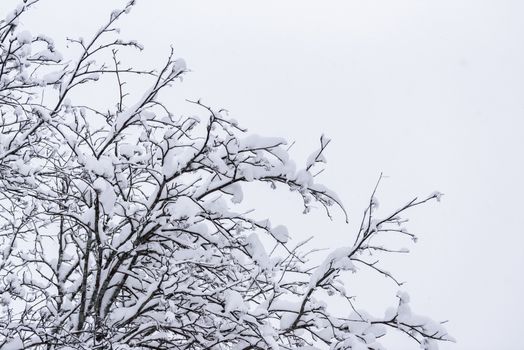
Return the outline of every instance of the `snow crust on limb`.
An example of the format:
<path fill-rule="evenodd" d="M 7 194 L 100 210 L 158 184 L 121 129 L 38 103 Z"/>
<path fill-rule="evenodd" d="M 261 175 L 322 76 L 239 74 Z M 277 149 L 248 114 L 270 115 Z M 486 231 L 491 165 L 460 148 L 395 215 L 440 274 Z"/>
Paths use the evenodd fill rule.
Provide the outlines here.
<path fill-rule="evenodd" d="M 63 59 L 50 38 L 21 28 L 19 18 L 38 1 L 28 0 L 9 13 L 0 24 L 0 268 L 0 349 L 181 349 L 186 350 L 273 349 L 383 349 L 382 340 L 388 330 L 401 332 L 425 349 L 435 349 L 439 341 L 453 341 L 441 324 L 412 311 L 406 292 L 398 292 L 398 303 L 379 316 L 362 311 L 345 280 L 345 275 L 369 268 L 400 286 L 394 275 L 381 267 L 380 255 L 405 251 L 375 244 L 374 236 L 395 234 L 408 239 L 416 238 L 404 225 L 404 214 L 408 209 L 442 197 L 436 192 L 421 200 L 416 198 L 391 213 L 379 213 L 375 190 L 364 213 L 361 226 L 348 243 L 330 252 L 319 266 L 313 266 L 309 258 L 317 250 L 307 241 L 296 243 L 284 223 L 272 224 L 269 219 L 255 219 L 252 212 L 240 211 L 239 206 L 248 194 L 242 190 L 246 183 L 263 183 L 270 189 L 289 189 L 302 199 L 304 214 L 320 206 L 330 218 L 348 217 L 337 194 L 318 182 L 330 140 L 321 135 L 319 147 L 302 164 L 291 159 L 285 139 L 251 134 L 224 112 L 191 100 L 202 116 L 176 116 L 162 100 L 159 93 L 180 80 L 189 68 L 172 51 L 163 67 L 153 71 L 124 66 L 119 57 L 122 50 L 143 48 L 137 41 L 120 39 L 116 21 L 131 10 L 134 1 L 110 14 L 106 22 L 88 39 L 69 39 L 69 45 L 79 47 L 79 55 Z M 107 91 L 104 80 L 114 82 L 115 103 L 100 107 L 86 102 L 82 95 Z M 129 94 L 126 83 L 134 79 L 144 88 L 138 95 Z M 329 308 L 333 296 L 347 302 L 335 315 Z"/>

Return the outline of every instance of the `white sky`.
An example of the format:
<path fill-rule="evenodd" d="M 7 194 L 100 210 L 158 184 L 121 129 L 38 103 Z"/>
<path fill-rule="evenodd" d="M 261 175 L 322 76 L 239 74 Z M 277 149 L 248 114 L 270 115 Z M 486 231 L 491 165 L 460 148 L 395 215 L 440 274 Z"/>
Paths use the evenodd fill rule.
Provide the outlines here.
<path fill-rule="evenodd" d="M 327 153 L 329 164 L 322 181 L 338 192 L 350 213 L 351 225 L 344 225 L 342 215 L 332 224 L 319 213 L 304 217 L 300 214 L 301 208 L 291 195 L 267 195 L 255 189 L 260 215 L 271 215 L 275 222 L 287 223 L 297 239 L 315 234 L 317 246 L 330 247 L 350 243 L 361 212 L 380 172 L 388 176 L 377 195 L 385 209 L 399 206 L 415 195 L 425 196 L 437 189 L 445 193 L 442 202 L 411 211 L 411 229 L 419 234 L 419 244 L 398 243 L 412 248 L 412 254 L 383 261 L 386 267 L 407 284 L 415 310 L 439 320 L 449 319 L 448 329 L 459 343 L 441 345 L 441 349 L 522 349 L 524 277 L 523 203 L 524 151 L 524 1 L 445 0 L 243 1 L 142 1 L 121 24 L 123 37 L 140 40 L 146 47 L 141 63 L 151 68 L 165 60 L 170 43 L 193 71 L 173 92 L 173 99 L 190 98 L 228 109 L 233 117 L 253 132 L 295 140 L 294 153 L 299 160 L 316 147 L 321 132 L 334 139 Z M 58 39 L 64 36 L 86 36 L 102 24 L 110 10 L 121 6 L 122 1 L 43 0 L 24 22 L 36 32 L 44 32 Z M 361 303 L 377 313 L 394 300 L 383 297 L 396 289 L 385 282 L 366 277 L 363 283 L 350 284 L 349 290 L 361 291 Z M 390 339 L 395 348 L 413 349 L 397 338 Z M 0 13 L 5 13 L 14 1 L 1 0 Z"/>

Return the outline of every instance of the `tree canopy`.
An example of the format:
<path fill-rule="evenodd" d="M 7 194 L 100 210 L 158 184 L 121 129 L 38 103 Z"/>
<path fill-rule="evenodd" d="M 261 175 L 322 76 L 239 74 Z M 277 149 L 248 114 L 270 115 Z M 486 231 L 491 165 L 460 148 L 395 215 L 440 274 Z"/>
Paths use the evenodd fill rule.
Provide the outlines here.
<path fill-rule="evenodd" d="M 340 247 L 328 254 L 318 267 L 308 262 L 312 250 L 306 242 L 293 243 L 286 227 L 255 219 L 236 209 L 243 198 L 242 184 L 253 182 L 267 184 L 267 189 L 287 188 L 301 197 L 305 215 L 313 208 L 324 208 L 328 216 L 337 209 L 348 219 L 340 198 L 317 180 L 329 139 L 322 135 L 319 146 L 302 166 L 290 159 L 285 139 L 251 134 L 225 112 L 196 101 L 187 101 L 201 108 L 201 117 L 174 115 L 159 95 L 187 73 L 186 63 L 172 52 L 164 65 L 155 71 L 130 67 L 119 61 L 123 50 L 143 50 L 139 42 L 122 40 L 115 23 L 131 9 L 135 2 L 113 12 L 91 39 L 68 39 L 80 55 L 64 58 L 47 35 L 35 35 L 18 24 L 22 15 L 38 1 L 27 0 L 0 20 L 0 349 L 34 349 L 382 349 L 380 341 L 388 329 L 402 332 L 425 349 L 434 349 L 439 341 L 453 341 L 441 324 L 411 312 L 407 293 L 398 292 L 398 303 L 381 316 L 372 315 L 354 306 L 354 298 L 344 289 L 344 276 L 366 266 L 398 283 L 392 275 L 377 264 L 376 255 L 397 251 L 371 242 L 378 234 L 416 237 L 404 227 L 404 213 L 411 208 L 441 197 L 439 193 L 413 200 L 385 216 L 377 217 L 373 192 L 352 245 Z M 109 106 L 83 105 L 73 93 L 84 94 L 110 86 L 116 100 Z M 338 295 L 347 302 L 342 314 L 330 312 L 330 300 Z M 126 91 L 126 81 L 138 78 L 143 89 L 140 96 Z"/>

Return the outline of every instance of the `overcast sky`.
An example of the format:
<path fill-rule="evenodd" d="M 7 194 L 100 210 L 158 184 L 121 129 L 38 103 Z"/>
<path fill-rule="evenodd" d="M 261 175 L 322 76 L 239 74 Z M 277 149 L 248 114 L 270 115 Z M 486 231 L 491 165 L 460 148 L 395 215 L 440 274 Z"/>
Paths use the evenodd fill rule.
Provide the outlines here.
<path fill-rule="evenodd" d="M 291 194 L 266 194 L 253 188 L 251 203 L 258 208 L 257 216 L 270 215 L 275 223 L 287 223 L 297 240 L 315 234 L 317 246 L 332 247 L 350 243 L 363 208 L 381 171 L 387 176 L 377 194 L 383 209 L 398 207 L 414 196 L 425 196 L 437 189 L 446 194 L 441 201 L 410 212 L 411 228 L 420 237 L 416 246 L 401 240 L 398 245 L 411 247 L 412 254 L 384 261 L 384 266 L 406 284 L 416 311 L 444 321 L 458 344 L 443 344 L 440 349 L 522 349 L 524 277 L 523 213 L 524 183 L 524 1 L 443 0 L 245 1 L 142 1 L 121 24 L 122 36 L 142 41 L 146 50 L 138 62 L 148 67 L 158 66 L 166 57 L 171 43 L 179 56 L 185 58 L 191 71 L 173 91 L 173 100 L 201 98 L 212 106 L 225 108 L 243 125 L 258 134 L 281 136 L 296 142 L 292 149 L 298 162 L 317 147 L 321 132 L 334 139 L 327 153 L 329 164 L 322 181 L 337 191 L 348 209 L 351 222 L 347 226 L 340 214 L 332 224 L 320 211 L 304 218 L 299 204 Z M 33 31 L 46 33 L 60 40 L 65 36 L 89 36 L 122 1 L 43 0 L 23 22 Z M 394 301 L 395 287 L 384 281 L 365 277 L 365 282 L 350 284 L 349 289 L 361 294 L 361 304 L 378 313 Z M 402 338 L 387 340 L 398 349 L 417 349 Z M 4 14 L 14 1 L 1 0 L 0 8 Z"/>

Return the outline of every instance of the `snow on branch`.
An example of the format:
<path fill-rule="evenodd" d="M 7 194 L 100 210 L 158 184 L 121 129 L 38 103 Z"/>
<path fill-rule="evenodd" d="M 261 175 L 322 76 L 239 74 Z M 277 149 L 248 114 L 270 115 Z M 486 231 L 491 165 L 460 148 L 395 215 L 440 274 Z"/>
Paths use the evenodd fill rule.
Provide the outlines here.
<path fill-rule="evenodd" d="M 344 275 L 367 267 L 398 284 L 403 284 L 378 263 L 380 254 L 408 251 L 375 244 L 374 236 L 397 234 L 412 239 L 416 237 L 403 227 L 405 211 L 442 196 L 437 192 L 422 200 L 414 199 L 390 214 L 378 216 L 374 190 L 353 243 L 330 252 L 319 266 L 311 267 L 309 241 L 294 244 L 287 226 L 253 219 L 250 212 L 238 212 L 246 183 L 266 183 L 272 189 L 287 188 L 301 197 L 304 214 L 316 207 L 323 207 L 330 218 L 338 210 L 347 222 L 348 216 L 338 196 L 318 181 L 326 159 L 324 153 L 331 140 L 322 135 L 318 149 L 311 154 L 303 168 L 297 166 L 288 153 L 285 139 L 252 134 L 223 112 L 198 101 L 187 101 L 200 109 L 200 117 L 175 116 L 160 95 L 187 72 L 185 61 L 176 58 L 173 49 L 162 67 L 154 71 L 122 66 L 120 50 L 131 48 L 142 50 L 140 43 L 120 39 L 117 21 L 131 10 L 134 2 L 113 12 L 91 39 L 68 39 L 81 51 L 72 59 L 64 59 L 46 35 L 34 35 L 19 26 L 19 19 L 37 1 L 26 1 L 0 22 L 0 349 L 296 349 L 300 348 L 363 349 L 383 349 L 379 339 L 390 329 L 399 331 L 426 349 L 434 349 L 438 341 L 453 341 L 441 324 L 411 312 L 408 295 L 400 291 L 398 304 L 379 318 L 359 309 L 344 288 Z M 112 93 L 114 104 L 102 107 L 82 101 L 87 90 Z M 338 295 L 347 301 L 346 309 L 336 315 L 330 312 L 328 296 Z M 138 95 L 126 90 L 126 82 L 137 78 L 144 90 Z"/>

